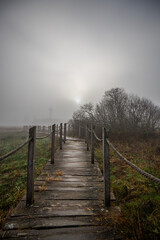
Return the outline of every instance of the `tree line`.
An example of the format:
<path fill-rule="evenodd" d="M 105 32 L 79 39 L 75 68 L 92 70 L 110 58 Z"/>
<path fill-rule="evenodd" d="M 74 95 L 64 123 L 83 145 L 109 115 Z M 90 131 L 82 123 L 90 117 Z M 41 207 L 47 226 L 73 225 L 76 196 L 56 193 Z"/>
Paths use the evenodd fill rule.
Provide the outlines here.
<path fill-rule="evenodd" d="M 110 90 L 105 92 L 100 102 L 94 105 L 93 103 L 88 103 L 81 106 L 78 110 L 74 112 L 71 120 L 70 121 L 71 124 L 75 124 L 79 123 L 82 125 L 84 125 L 92 123 L 101 127 L 104 126 L 111 134 L 118 133 L 128 133 L 130 134 L 141 133 L 145 134 L 154 133 L 159 129 L 160 125 L 160 107 L 154 104 L 151 100 L 131 94 L 127 94 L 124 89 L 120 88 L 113 88 Z"/>

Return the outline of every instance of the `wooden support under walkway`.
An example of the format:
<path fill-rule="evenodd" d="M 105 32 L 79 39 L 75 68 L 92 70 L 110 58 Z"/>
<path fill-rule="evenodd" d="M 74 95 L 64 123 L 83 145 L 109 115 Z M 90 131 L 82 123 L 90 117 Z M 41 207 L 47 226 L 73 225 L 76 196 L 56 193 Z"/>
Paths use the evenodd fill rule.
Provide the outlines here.
<path fill-rule="evenodd" d="M 69 240 L 75 239 L 73 240 L 115 239 L 115 235 L 112 228 L 106 225 L 103 220 L 104 216 L 108 216 L 113 214 L 118 210 L 112 206 L 108 209 L 104 207 L 103 179 L 97 163 L 93 164 L 91 162 L 90 152 L 86 151 L 86 146 L 84 142 L 80 141 L 73 141 L 70 139 L 63 146 L 63 150 L 58 151 L 55 156 L 55 163 L 51 164 L 49 161 L 35 183 L 34 202 L 30 207 L 26 207 L 25 196 L 19 203 L 8 221 L 5 225 L 3 230 L 0 234 L 0 237 L 4 236 L 4 239 L 43 239 L 47 240 L 51 239 L 58 240 L 62 239 Z M 114 199 L 113 193 L 111 194 L 112 201 Z"/>

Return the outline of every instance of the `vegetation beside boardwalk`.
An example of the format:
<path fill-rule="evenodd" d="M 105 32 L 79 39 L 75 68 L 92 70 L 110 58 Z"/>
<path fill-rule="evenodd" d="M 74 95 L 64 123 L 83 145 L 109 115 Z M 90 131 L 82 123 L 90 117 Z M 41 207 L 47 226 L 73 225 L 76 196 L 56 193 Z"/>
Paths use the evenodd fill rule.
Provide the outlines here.
<path fill-rule="evenodd" d="M 16 205 L 18 201 L 22 198 L 26 190 L 27 178 L 27 164 L 28 144 L 16 153 L 9 157 L 1 161 L 0 162 L 0 226 L 2 227 L 4 223 L 5 219 L 11 212 Z M 5 131 L 0 133 L 0 156 L 4 155 L 4 154 L 9 152 L 18 146 L 22 143 L 28 138 L 28 134 L 24 132 L 18 131 L 17 132 L 13 131 Z M 50 137 L 45 139 L 36 141 L 35 165 L 35 178 L 38 176 L 46 163 L 49 160 L 51 151 L 51 141 Z"/>
<path fill-rule="evenodd" d="M 116 197 L 116 202 L 113 204 L 121 206 L 121 216 L 115 217 L 111 223 L 116 229 L 120 229 L 124 239 L 160 239 L 160 198 L 158 185 L 142 176 L 124 162 L 110 149 L 111 171 L 111 185 Z M 5 219 L 11 212 L 23 195 L 26 188 L 27 166 L 27 153 L 28 149 L 26 145 L 25 147 L 15 154 L 8 158 L 0 162 L 0 224 L 3 225 Z M 144 170 L 160 178 L 160 141 L 159 136 L 154 135 L 151 137 L 135 137 L 117 138 L 112 136 L 110 140 L 117 149 L 129 160 Z M 27 133 L 21 132 L 5 132 L 0 134 L 0 156 L 12 150 L 25 141 L 28 137 Z M 45 139 L 36 141 L 35 172 L 35 177 L 39 175 L 44 166 L 50 157 L 51 145 L 50 137 Z M 95 153 L 95 158 L 98 160 L 101 170 L 103 170 L 102 155 L 102 145 L 96 146 Z"/>
<path fill-rule="evenodd" d="M 124 239 L 160 239 L 160 187 L 137 172 L 120 159 L 117 154 L 110 150 L 111 168 L 111 187 L 115 194 L 116 198 L 116 202 L 115 204 L 120 206 L 122 211 L 121 216 L 114 220 L 115 229 L 116 228 L 120 229 Z M 117 149 L 129 160 L 144 170 L 160 178 L 160 139 L 155 137 L 149 138 L 137 138 L 129 137 L 126 139 L 111 139 L 112 142 Z M 103 171 L 102 155 L 102 147 L 98 145 L 95 151 L 95 156 L 98 161 L 100 165 L 101 170 Z"/>
<path fill-rule="evenodd" d="M 160 135 L 160 107 L 156 105 L 148 99 L 131 94 L 128 94 L 123 88 L 112 88 L 112 89 L 105 91 L 101 99 L 97 104 L 89 103 L 80 106 L 78 110 L 74 112 L 72 118 L 69 122 L 75 129 L 77 125 L 84 134 L 87 125 L 89 130 L 86 131 L 90 139 L 90 133 L 92 128 L 95 127 L 95 132 L 98 138 L 102 139 L 102 128 L 105 128 L 110 141 L 114 144 L 117 150 L 125 157 L 139 167 L 157 177 L 160 178 Z M 159 188 L 156 184 L 142 176 L 124 162 L 111 150 L 111 184 L 117 199 L 116 204 L 119 204 L 122 210 L 122 215 L 116 222 L 114 218 L 114 224 L 121 230 L 125 239 L 143 239 L 160 239 L 160 201 Z M 102 170 L 102 145 L 95 150 L 95 156 L 99 162 Z M 78 130 L 75 134 L 79 135 Z"/>

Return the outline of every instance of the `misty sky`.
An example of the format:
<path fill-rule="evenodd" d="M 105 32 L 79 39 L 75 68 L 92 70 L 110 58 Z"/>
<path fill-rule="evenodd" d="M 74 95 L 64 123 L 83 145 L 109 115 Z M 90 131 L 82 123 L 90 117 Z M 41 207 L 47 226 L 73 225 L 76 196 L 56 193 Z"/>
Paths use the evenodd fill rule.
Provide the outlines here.
<path fill-rule="evenodd" d="M 31 124 L 49 118 L 64 120 L 69 119 L 72 115 L 73 111 L 77 109 L 79 104 L 84 104 L 88 102 L 98 103 L 105 91 L 115 87 L 122 87 L 129 93 L 134 93 L 148 98 L 160 106 L 160 1 L 152 0 L 49 0 L 0 0 L 0 125 Z"/>

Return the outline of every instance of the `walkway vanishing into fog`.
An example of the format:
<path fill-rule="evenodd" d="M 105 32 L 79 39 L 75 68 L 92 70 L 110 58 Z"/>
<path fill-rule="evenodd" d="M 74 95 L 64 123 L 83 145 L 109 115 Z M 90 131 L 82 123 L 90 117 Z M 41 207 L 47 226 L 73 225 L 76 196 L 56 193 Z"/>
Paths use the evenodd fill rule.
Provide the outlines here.
<path fill-rule="evenodd" d="M 111 215 L 116 214 L 117 209 L 112 207 L 109 210 L 104 207 L 103 184 L 103 179 L 97 163 L 91 165 L 90 154 L 91 153 L 86 151 L 85 143 L 81 141 L 72 141 L 70 138 L 63 147 L 63 150 L 59 150 L 56 154 L 55 160 L 55 164 L 50 164 L 50 160 L 47 164 L 41 174 L 37 179 L 35 183 L 34 204 L 29 207 L 26 207 L 25 196 L 20 202 L 14 211 L 11 217 L 5 225 L 3 234 L 4 238 L 11 237 L 11 239 L 51 239 L 58 240 L 63 239 L 67 240 L 72 239 L 76 240 L 101 239 L 114 239 L 114 234 L 112 228 L 106 224 L 106 223 Z"/>

